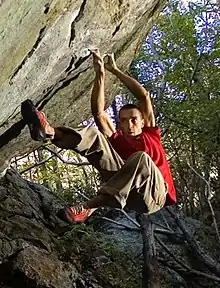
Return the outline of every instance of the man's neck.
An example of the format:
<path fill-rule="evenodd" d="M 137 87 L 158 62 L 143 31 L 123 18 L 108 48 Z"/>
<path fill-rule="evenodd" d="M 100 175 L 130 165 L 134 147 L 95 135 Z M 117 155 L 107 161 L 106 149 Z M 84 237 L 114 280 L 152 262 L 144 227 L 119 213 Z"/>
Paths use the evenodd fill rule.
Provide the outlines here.
<path fill-rule="evenodd" d="M 142 134 L 142 132 L 139 134 L 134 136 L 126 135 L 124 133 L 124 137 L 129 140 L 135 140 L 140 138 Z"/>

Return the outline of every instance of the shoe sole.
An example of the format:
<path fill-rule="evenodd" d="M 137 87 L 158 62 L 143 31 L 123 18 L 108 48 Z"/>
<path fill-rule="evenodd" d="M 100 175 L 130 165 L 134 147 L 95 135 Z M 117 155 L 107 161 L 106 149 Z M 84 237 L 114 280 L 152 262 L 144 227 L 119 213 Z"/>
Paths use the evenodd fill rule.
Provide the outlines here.
<path fill-rule="evenodd" d="M 36 108 L 32 101 L 29 99 L 28 99 L 21 103 L 21 114 L 25 122 L 28 126 L 30 131 L 31 137 L 33 140 L 37 141 L 42 140 L 46 138 L 46 135 L 42 128 L 40 121 L 36 113 Z"/>
<path fill-rule="evenodd" d="M 68 209 L 61 209 L 56 213 L 58 214 L 56 214 L 58 218 L 59 218 L 65 222 L 69 223 L 70 224 L 77 224 L 84 223 L 87 219 L 92 213 L 89 215 L 83 220 L 74 221 L 71 217 L 70 215 L 69 217 Z"/>

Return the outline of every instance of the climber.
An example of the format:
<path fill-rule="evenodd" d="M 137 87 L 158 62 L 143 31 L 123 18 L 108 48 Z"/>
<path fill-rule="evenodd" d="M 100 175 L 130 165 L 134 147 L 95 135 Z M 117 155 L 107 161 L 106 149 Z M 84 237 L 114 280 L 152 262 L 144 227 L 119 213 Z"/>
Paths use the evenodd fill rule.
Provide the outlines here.
<path fill-rule="evenodd" d="M 32 139 L 37 141 L 49 139 L 58 147 L 66 149 L 71 149 L 86 157 L 91 164 L 99 171 L 104 182 L 100 188 L 97 195 L 93 198 L 84 203 L 64 208 L 58 212 L 58 216 L 69 223 L 84 222 L 98 207 L 113 207 L 122 208 L 127 207 L 141 213 L 152 213 L 157 211 L 166 205 L 171 205 L 176 203 L 176 194 L 171 173 L 160 138 L 160 131 L 155 124 L 155 118 L 149 93 L 134 79 L 121 71 L 117 66 L 113 54 L 109 54 L 102 58 L 99 51 L 100 50 L 96 49 L 92 51 L 95 76 L 91 99 L 91 107 L 93 116 L 98 129 L 93 126 L 75 129 L 67 127 L 53 127 L 48 123 L 44 114 L 35 108 L 31 100 L 27 100 L 22 103 L 21 108 L 22 117 L 29 128 Z M 119 112 L 119 130 L 116 130 L 109 117 L 104 110 L 105 102 L 104 96 L 105 70 L 107 70 L 117 77 L 133 94 L 137 98 L 139 105 L 128 104 L 122 107 Z"/>

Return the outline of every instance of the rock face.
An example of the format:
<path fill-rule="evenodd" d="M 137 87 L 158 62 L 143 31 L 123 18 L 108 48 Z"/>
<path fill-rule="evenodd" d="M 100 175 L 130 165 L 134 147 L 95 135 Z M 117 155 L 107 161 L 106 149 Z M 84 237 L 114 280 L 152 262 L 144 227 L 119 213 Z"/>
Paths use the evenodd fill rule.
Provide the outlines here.
<path fill-rule="evenodd" d="M 7 160 L 15 155 L 24 153 L 35 146 L 30 140 L 19 113 L 21 102 L 28 98 L 32 99 L 36 105 L 48 115 L 49 121 L 55 124 L 76 125 L 90 115 L 90 108 L 89 101 L 94 74 L 91 65 L 91 59 L 89 49 L 100 46 L 101 53 L 114 52 L 120 68 L 124 69 L 128 68 L 136 52 L 162 8 L 165 2 L 164 0 L 149 0 L 145 1 L 139 0 L 79 0 L 75 1 L 63 0 L 27 0 L 23 1 L 3 0 L 0 4 L 0 65 L 1 69 L 0 80 L 1 109 L 0 122 L 0 143 L 1 151 L 0 162 L 1 172 L 8 164 Z M 106 93 L 109 100 L 117 94 L 118 82 L 108 74 Z"/>
<path fill-rule="evenodd" d="M 55 197 L 48 189 L 41 185 L 32 183 L 21 178 L 18 173 L 12 170 L 8 170 L 5 176 L 0 179 L 0 288 L 35 288 L 39 287 L 44 288 L 112 288 L 139 287 L 137 283 L 141 277 L 140 272 L 133 261 L 129 260 L 120 247 L 116 250 L 110 249 L 110 243 L 103 240 L 101 236 L 92 229 L 90 225 L 81 224 L 75 225 L 69 225 L 60 220 L 56 216 L 57 210 L 64 206 L 63 202 Z M 91 216 L 90 221 L 92 221 L 95 216 Z"/>
<path fill-rule="evenodd" d="M 58 219 L 55 214 L 58 209 L 63 206 L 63 203 L 52 195 L 49 190 L 40 185 L 35 184 L 24 180 L 15 172 L 9 170 L 6 175 L 0 181 L 0 287 L 14 288 L 23 287 L 32 288 L 36 287 L 71 288 L 102 288 L 103 286 L 99 285 L 97 281 L 87 269 L 82 277 L 77 268 L 69 262 L 59 260 L 55 248 L 58 242 L 57 237 L 58 233 L 62 233 L 70 227 Z"/>
<path fill-rule="evenodd" d="M 90 217 L 86 224 L 68 225 L 56 217 L 56 211 L 65 204 L 58 199 L 45 187 L 25 180 L 12 170 L 8 170 L 5 176 L 0 181 L 0 287 L 5 288 L 64 288 L 111 288 L 140 287 L 141 280 L 142 250 L 142 239 L 139 228 L 121 212 L 113 218 L 118 222 L 111 221 L 114 213 L 120 212 L 116 210 L 108 210 L 105 216 L 110 217 L 110 223 L 107 218 L 100 219 L 100 212 Z M 201 222 L 182 216 L 174 220 L 166 210 L 162 211 L 151 216 L 151 220 L 155 225 L 153 234 L 149 234 L 149 238 L 154 234 L 155 239 L 151 243 L 156 249 L 156 263 L 153 272 L 155 287 L 219 287 L 220 279 L 220 265 L 210 255 L 220 247 L 215 243 L 215 234 L 210 227 L 204 228 Z M 102 236 L 93 230 L 91 226 L 101 229 L 105 234 L 108 242 L 104 241 Z M 111 249 L 109 239 L 117 241 L 117 249 Z M 180 220 L 188 232 L 183 232 L 175 221 Z M 212 248 L 205 249 L 207 239 L 207 242 L 213 241 Z M 194 242 L 192 235 L 196 237 L 200 235 L 198 242 Z"/>
<path fill-rule="evenodd" d="M 12 287 L 36 287 L 38 283 L 42 287 L 71 287 L 71 275 L 77 276 L 75 269 L 65 269 L 62 263 L 55 256 L 51 254 L 52 247 L 54 247 L 56 240 L 50 229 L 55 223 L 59 226 L 58 222 L 52 212 L 55 207 L 61 205 L 54 197 L 35 184 L 29 183 L 18 177 L 16 173 L 9 171 L 4 179 L 2 179 L 0 185 L 0 261 L 1 265 L 0 274 L 0 286 L 5 285 Z M 47 216 L 44 212 L 46 207 L 47 209 Z M 51 212 L 47 208 L 51 206 Z"/>

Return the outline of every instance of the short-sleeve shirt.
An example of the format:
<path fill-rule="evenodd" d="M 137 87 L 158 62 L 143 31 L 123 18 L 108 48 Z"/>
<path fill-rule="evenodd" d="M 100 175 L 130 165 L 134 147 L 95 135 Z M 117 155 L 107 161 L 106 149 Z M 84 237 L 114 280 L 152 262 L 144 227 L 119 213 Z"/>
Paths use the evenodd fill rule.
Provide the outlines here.
<path fill-rule="evenodd" d="M 168 192 L 166 201 L 166 205 L 171 205 L 176 203 L 176 193 L 172 176 L 169 164 L 166 158 L 165 152 L 161 142 L 160 129 L 156 127 L 144 127 L 141 134 L 137 137 L 132 139 L 128 139 L 118 131 L 113 134 L 109 139 L 109 140 L 113 147 L 120 156 L 125 161 L 134 153 L 138 151 L 143 151 L 147 153 L 151 158 L 160 171 L 163 176 L 164 180 L 168 185 Z"/>

